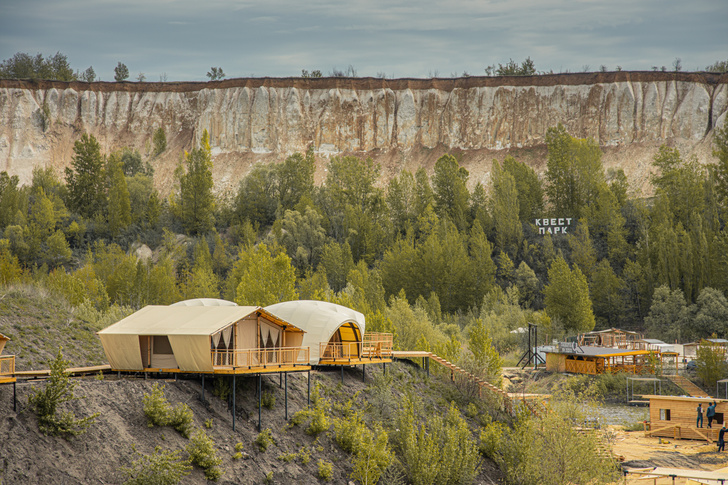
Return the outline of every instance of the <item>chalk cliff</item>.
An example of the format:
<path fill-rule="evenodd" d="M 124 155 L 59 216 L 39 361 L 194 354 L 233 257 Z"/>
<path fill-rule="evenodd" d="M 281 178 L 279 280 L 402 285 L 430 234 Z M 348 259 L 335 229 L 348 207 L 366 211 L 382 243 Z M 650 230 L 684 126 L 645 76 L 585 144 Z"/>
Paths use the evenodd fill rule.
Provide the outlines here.
<path fill-rule="evenodd" d="M 704 73 L 620 72 L 525 77 L 521 78 L 475 77 L 452 79 L 423 79 L 323 78 L 319 79 L 277 78 L 236 79 L 206 83 L 98 83 L 0 80 L 0 168 L 29 182 L 34 166 L 52 166 L 60 170 L 71 162 L 73 142 L 85 131 L 95 135 L 106 151 L 128 145 L 148 153 L 154 129 L 164 127 L 170 148 L 153 162 L 161 189 L 168 189 L 181 152 L 196 143 L 204 128 L 210 132 L 217 189 L 234 188 L 253 163 L 282 160 L 287 154 L 315 146 L 321 178 L 328 156 L 342 154 L 370 156 L 381 163 L 384 177 L 390 177 L 403 168 L 431 167 L 442 153 L 453 152 L 471 172 L 473 181 L 486 181 L 492 159 L 512 154 L 543 172 L 545 160 L 544 136 L 547 128 L 562 122 L 573 136 L 595 138 L 605 151 L 605 166 L 622 166 L 636 189 L 649 191 L 649 162 L 660 144 L 667 143 L 710 162 L 713 128 L 724 125 L 728 110 L 728 75 Z"/>

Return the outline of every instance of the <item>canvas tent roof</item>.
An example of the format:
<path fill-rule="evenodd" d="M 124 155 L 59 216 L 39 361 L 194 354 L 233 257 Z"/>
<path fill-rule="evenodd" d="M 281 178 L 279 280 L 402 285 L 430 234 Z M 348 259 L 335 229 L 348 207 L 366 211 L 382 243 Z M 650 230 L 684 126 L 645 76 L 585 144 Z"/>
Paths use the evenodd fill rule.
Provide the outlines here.
<path fill-rule="evenodd" d="M 112 369 L 125 370 L 143 370 L 143 365 L 140 350 L 140 336 L 164 336 L 168 337 L 176 362 L 182 371 L 213 371 L 210 355 L 210 337 L 252 314 L 258 312 L 269 320 L 292 331 L 302 332 L 299 328 L 275 316 L 256 306 L 158 306 L 150 305 L 98 332 L 99 336 Z"/>
<path fill-rule="evenodd" d="M 11 340 L 10 338 L 0 333 L 0 353 L 2 352 L 6 343 Z"/>
<path fill-rule="evenodd" d="M 300 330 L 295 326 L 270 314 L 260 307 L 249 306 L 165 306 L 149 305 L 116 323 L 98 332 L 99 335 L 117 335 L 121 334 L 134 335 L 211 335 L 256 311 L 260 311 L 269 319 L 291 330 Z"/>
<path fill-rule="evenodd" d="M 339 327 L 345 330 L 342 326 L 348 323 L 354 324 L 359 330 L 359 340 L 363 336 L 365 329 L 365 318 L 363 314 L 354 310 L 334 303 L 310 300 L 300 300 L 279 303 L 265 307 L 265 310 L 295 325 L 306 332 L 303 338 L 302 347 L 310 347 L 310 364 L 318 364 L 320 357 L 320 343 L 327 343 Z"/>

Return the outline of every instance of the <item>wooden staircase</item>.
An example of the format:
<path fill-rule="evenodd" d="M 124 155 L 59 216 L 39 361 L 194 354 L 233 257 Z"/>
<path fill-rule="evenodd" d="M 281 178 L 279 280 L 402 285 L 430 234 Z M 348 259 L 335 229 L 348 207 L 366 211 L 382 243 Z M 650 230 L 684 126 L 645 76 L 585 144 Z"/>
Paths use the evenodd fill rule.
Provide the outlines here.
<path fill-rule="evenodd" d="M 666 375 L 667 378 L 684 391 L 689 395 L 693 397 L 711 397 L 688 379 L 682 376 L 676 375 Z"/>

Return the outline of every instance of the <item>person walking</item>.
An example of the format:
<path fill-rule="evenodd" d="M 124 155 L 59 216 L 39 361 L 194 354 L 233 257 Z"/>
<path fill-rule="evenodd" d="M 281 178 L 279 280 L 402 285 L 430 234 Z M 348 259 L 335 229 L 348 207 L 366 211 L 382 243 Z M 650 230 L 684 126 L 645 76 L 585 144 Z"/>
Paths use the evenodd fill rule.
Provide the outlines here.
<path fill-rule="evenodd" d="M 725 443 L 724 436 L 727 429 L 725 422 L 719 432 L 718 439 L 718 452 L 723 451 L 724 451 L 725 445 Z"/>
<path fill-rule="evenodd" d="M 713 429 L 712 428 L 712 422 L 715 416 L 715 409 L 717 405 L 718 404 L 714 401 L 711 405 L 708 406 L 706 414 L 708 421 L 707 428 Z"/>
<path fill-rule="evenodd" d="M 702 403 L 699 403 L 698 407 L 697 408 L 697 416 L 696 427 L 701 428 L 703 427 L 703 414 Z"/>

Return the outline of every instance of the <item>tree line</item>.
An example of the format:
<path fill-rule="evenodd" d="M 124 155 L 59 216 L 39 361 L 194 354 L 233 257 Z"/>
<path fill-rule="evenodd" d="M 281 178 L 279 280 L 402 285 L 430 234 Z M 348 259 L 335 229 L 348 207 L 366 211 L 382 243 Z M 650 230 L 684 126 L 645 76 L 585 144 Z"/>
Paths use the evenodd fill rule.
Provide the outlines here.
<path fill-rule="evenodd" d="M 397 332 L 402 348 L 436 349 L 454 355 L 483 327 L 498 350 L 507 352 L 519 342 L 510 331 L 534 321 L 553 337 L 612 326 L 638 330 L 672 341 L 726 334 L 728 318 L 728 234 L 725 225 L 728 208 L 728 128 L 716 129 L 714 159 L 706 164 L 664 145 L 653 158 L 653 198 L 635 197 L 622 170 L 604 170 L 601 150 L 594 140 L 574 138 L 560 125 L 547 130 L 547 169 L 541 179 L 532 168 L 508 155 L 502 163 L 494 159 L 488 185 L 469 183 L 469 173 L 450 153 L 438 158 L 431 176 L 422 168 L 413 173 L 404 171 L 383 185 L 379 166 L 371 160 L 350 156 L 332 157 L 321 186 L 314 184 L 314 148 L 269 165 L 255 165 L 241 181 L 235 194 L 215 193 L 209 137 L 206 131 L 195 148 L 181 155 L 170 197 L 160 196 L 153 184 L 155 157 L 167 149 L 164 128 L 154 131 L 148 155 L 125 147 L 105 155 L 93 135 L 85 134 L 75 142 L 72 161 L 61 178 L 51 169 L 36 168 L 30 186 L 20 186 L 17 177 L 0 172 L 0 285 L 33 280 L 65 295 L 73 305 L 89 304 L 103 310 L 114 304 L 137 308 L 147 304 L 168 304 L 183 298 L 220 297 L 246 304 L 264 305 L 296 298 L 327 299 L 364 311 L 371 328 Z M 554 218 L 573 222 L 565 231 L 550 234 L 536 226 Z M 153 256 L 140 259 L 135 251 L 143 244 L 153 249 Z"/>

